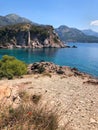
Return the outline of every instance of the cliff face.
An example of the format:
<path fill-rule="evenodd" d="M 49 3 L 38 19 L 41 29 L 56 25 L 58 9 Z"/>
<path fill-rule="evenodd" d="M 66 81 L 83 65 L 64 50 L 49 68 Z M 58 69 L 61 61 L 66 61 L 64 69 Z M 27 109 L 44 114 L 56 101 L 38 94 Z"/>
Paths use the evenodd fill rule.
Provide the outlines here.
<path fill-rule="evenodd" d="M 18 25 L 14 25 L 2 27 L 0 29 L 0 44 L 1 48 L 4 47 L 10 48 L 17 47 L 25 47 L 34 48 L 51 47 L 65 47 L 65 46 L 60 40 L 54 30 L 52 26 L 37 26 L 29 24 L 16 24 Z"/>

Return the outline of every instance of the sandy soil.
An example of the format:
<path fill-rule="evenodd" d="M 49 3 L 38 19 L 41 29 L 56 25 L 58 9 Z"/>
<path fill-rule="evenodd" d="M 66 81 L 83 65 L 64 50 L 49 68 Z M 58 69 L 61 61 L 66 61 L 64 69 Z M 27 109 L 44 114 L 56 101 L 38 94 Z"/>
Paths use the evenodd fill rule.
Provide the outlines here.
<path fill-rule="evenodd" d="M 52 105 L 56 106 L 60 111 L 62 114 L 62 120 L 61 125 L 66 124 L 66 129 L 64 130 L 98 130 L 98 84 L 94 85 L 86 83 L 83 83 L 88 80 L 86 77 L 84 78 L 72 76 L 69 77 L 67 76 L 53 74 L 52 77 L 41 75 L 35 74 L 37 75 L 30 75 L 23 77 L 25 78 L 10 80 L 1 80 L 0 83 L 1 88 L 0 90 L 0 94 L 3 96 L 0 96 L 1 102 L 6 97 L 5 103 L 6 102 L 12 103 L 12 97 L 16 95 L 17 97 L 17 91 L 20 90 L 25 90 L 32 94 L 41 94 L 42 96 L 41 100 L 43 103 L 48 102 Z M 19 102 L 17 99 L 16 102 L 13 104 L 15 105 Z M 2 85 L 5 89 L 3 92 L 2 89 Z M 4 91 L 8 90 L 7 91 L 7 92 Z"/>

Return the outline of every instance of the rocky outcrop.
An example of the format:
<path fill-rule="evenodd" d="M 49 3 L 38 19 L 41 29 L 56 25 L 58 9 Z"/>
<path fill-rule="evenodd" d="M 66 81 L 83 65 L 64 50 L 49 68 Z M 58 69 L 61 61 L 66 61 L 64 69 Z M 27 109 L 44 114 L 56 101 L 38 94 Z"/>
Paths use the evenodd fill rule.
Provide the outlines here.
<path fill-rule="evenodd" d="M 50 62 L 46 62 L 42 61 L 43 62 L 36 62 L 32 64 L 31 63 L 28 67 L 28 74 L 36 73 L 40 73 L 38 74 L 43 73 L 52 73 L 60 75 L 65 75 L 69 77 L 73 76 L 78 77 L 83 77 L 81 78 L 86 77 L 91 78 L 91 76 L 85 73 L 78 71 L 78 69 L 76 68 L 71 68 L 67 66 L 60 66 Z"/>
<path fill-rule="evenodd" d="M 28 73 L 44 73 L 42 72 L 47 73 L 51 73 L 64 74 L 68 71 L 67 70 L 69 71 L 69 69 L 71 73 L 71 69 L 68 67 L 62 66 L 64 67 L 58 66 L 60 65 L 55 65 L 55 64 L 50 62 L 46 62 L 42 61 L 43 62 L 36 62 L 32 64 L 31 63 L 28 67 Z"/>
<path fill-rule="evenodd" d="M 65 47 L 65 44 L 61 42 L 59 38 L 55 32 L 53 27 L 51 26 L 43 26 L 27 24 L 16 24 L 18 25 L 13 25 L 2 27 L 0 29 L 0 48 L 14 48 L 14 47 L 18 48 L 22 47 L 25 48 L 34 48 L 51 47 L 58 48 Z"/>

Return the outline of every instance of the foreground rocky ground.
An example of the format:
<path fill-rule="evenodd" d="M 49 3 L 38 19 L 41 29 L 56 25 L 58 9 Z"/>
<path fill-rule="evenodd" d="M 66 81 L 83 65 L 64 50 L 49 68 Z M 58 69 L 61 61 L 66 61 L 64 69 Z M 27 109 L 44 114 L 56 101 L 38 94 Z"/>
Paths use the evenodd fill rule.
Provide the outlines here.
<path fill-rule="evenodd" d="M 30 94 L 34 98 L 35 94 L 36 95 L 40 96 L 40 104 L 49 104 L 50 108 L 52 106 L 57 109 L 57 110 L 60 115 L 61 119 L 59 123 L 60 127 L 64 125 L 65 129 L 66 130 L 98 130 L 98 83 L 97 79 L 94 79 L 90 76 L 86 74 L 80 72 L 76 69 L 74 68 L 72 69 L 68 67 L 61 67 L 48 62 L 39 62 L 41 63 L 36 63 L 29 65 L 28 70 L 29 75 L 27 75 L 19 79 L 7 80 L 1 80 L 0 83 L 0 98 L 1 106 L 3 103 L 3 106 L 12 105 L 14 109 L 15 108 L 20 104 L 21 104 L 21 97 L 18 92 L 22 92 L 24 91 Z"/>

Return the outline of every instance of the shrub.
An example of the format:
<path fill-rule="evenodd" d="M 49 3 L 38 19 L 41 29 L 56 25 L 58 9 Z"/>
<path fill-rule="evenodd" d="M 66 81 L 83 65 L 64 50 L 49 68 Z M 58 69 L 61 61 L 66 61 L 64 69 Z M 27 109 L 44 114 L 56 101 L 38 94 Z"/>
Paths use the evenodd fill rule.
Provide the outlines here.
<path fill-rule="evenodd" d="M 57 37 L 54 37 L 53 39 L 55 43 L 58 43 L 58 41 Z"/>
<path fill-rule="evenodd" d="M 0 78 L 7 77 L 5 78 L 11 79 L 15 76 L 19 76 L 18 77 L 23 75 L 24 74 L 28 73 L 27 72 L 27 67 L 25 63 L 19 60 L 14 57 L 6 55 L 4 55 L 0 61 Z"/>

